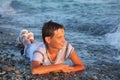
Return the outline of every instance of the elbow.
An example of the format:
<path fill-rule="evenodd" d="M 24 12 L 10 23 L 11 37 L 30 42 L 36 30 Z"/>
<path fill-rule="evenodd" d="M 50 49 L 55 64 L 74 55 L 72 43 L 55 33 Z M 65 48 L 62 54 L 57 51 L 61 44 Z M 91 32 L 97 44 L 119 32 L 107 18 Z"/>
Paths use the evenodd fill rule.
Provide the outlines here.
<path fill-rule="evenodd" d="M 32 68 L 31 70 L 31 74 L 40 74 L 40 73 L 37 68 Z"/>
<path fill-rule="evenodd" d="M 84 69 L 86 69 L 84 64 L 81 64 L 83 65 L 79 65 L 81 66 L 81 70 L 84 71 L 86 70 Z"/>
<path fill-rule="evenodd" d="M 82 66 L 81 64 L 79 65 L 78 66 L 80 70 L 81 71 L 85 71 L 86 68 L 85 67 L 82 63 Z"/>
<path fill-rule="evenodd" d="M 34 74 L 32 75 L 37 74 L 46 74 L 46 72 L 44 72 L 40 70 L 39 70 L 36 68 L 32 68 L 31 70 L 31 74 Z"/>
<path fill-rule="evenodd" d="M 84 70 L 85 72 L 85 68 L 86 69 L 84 65 L 82 67 L 83 72 Z"/>
<path fill-rule="evenodd" d="M 35 68 L 34 70 L 32 67 L 31 72 L 31 74 L 36 74 Z"/>

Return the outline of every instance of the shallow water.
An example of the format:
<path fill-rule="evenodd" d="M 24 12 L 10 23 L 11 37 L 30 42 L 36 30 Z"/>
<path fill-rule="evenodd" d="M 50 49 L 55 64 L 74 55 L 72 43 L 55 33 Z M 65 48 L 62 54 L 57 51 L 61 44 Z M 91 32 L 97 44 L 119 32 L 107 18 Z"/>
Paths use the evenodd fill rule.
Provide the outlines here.
<path fill-rule="evenodd" d="M 66 30 L 66 38 L 75 48 L 78 54 L 83 60 L 86 64 L 89 63 L 93 63 L 104 57 L 102 54 L 105 50 L 106 53 L 109 52 L 108 54 L 105 54 L 105 60 L 111 60 L 111 56 L 112 54 L 112 59 L 120 60 L 119 55 L 116 51 L 114 51 L 114 48 L 118 49 L 118 53 L 120 45 L 119 42 L 120 39 L 118 35 L 119 35 L 119 28 L 120 26 L 118 26 L 120 22 L 120 1 L 118 0 L 106 0 L 108 1 L 100 0 L 65 0 L 67 1 L 61 0 L 0 0 L 0 27 L 13 28 L 17 30 L 18 32 L 22 29 L 25 28 L 35 33 L 35 38 L 38 40 L 42 41 L 41 36 L 41 28 L 44 22 L 51 20 L 58 22 L 64 25 Z M 108 49 L 108 45 L 111 49 L 113 49 L 112 51 Z M 94 58 L 93 55 L 98 55 Z M 102 47 L 101 52 L 99 49 Z M 96 49 L 99 52 L 95 52 Z"/>

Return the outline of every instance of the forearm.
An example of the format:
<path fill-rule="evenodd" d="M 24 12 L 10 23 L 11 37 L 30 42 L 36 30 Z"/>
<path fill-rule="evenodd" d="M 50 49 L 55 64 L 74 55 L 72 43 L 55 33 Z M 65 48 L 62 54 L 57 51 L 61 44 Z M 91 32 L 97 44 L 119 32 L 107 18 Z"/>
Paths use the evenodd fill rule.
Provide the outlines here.
<path fill-rule="evenodd" d="M 85 69 L 85 67 L 80 65 L 76 65 L 74 66 L 70 66 L 67 68 L 65 68 L 61 71 L 66 72 L 71 72 L 84 71 Z"/>
<path fill-rule="evenodd" d="M 61 71 L 62 67 L 61 69 L 62 65 L 65 65 L 63 64 L 54 64 L 56 65 L 52 65 L 42 66 L 32 67 L 31 69 L 31 73 L 34 74 L 43 74 L 51 72 L 54 72 Z"/>
<path fill-rule="evenodd" d="M 73 66 L 73 69 L 70 71 L 74 72 L 79 71 L 84 71 L 85 69 L 85 67 L 83 66 L 76 65 L 78 66 Z"/>

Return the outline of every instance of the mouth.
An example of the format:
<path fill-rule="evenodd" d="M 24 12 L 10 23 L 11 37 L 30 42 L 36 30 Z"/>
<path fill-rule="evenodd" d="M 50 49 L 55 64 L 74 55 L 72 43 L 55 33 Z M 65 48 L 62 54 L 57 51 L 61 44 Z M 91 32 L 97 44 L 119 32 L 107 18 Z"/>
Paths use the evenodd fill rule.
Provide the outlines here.
<path fill-rule="evenodd" d="M 63 47 L 65 43 L 62 43 L 61 46 Z"/>

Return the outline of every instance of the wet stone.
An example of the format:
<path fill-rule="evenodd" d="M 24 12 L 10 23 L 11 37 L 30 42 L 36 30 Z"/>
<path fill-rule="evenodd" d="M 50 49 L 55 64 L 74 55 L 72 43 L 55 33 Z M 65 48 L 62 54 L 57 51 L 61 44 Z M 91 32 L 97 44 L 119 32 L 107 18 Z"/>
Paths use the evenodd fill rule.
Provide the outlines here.
<path fill-rule="evenodd" d="M 80 78 L 79 77 L 75 77 L 74 80 L 80 80 Z"/>
<path fill-rule="evenodd" d="M 14 36 L 14 33 L 9 33 L 10 36 Z"/>
<path fill-rule="evenodd" d="M 58 77 L 53 77 L 49 80 L 58 80 Z"/>
<path fill-rule="evenodd" d="M 97 76 L 92 76 L 91 79 L 93 80 L 97 80 Z"/>
<path fill-rule="evenodd" d="M 11 57 L 14 57 L 16 55 L 12 54 L 11 53 Z"/>
<path fill-rule="evenodd" d="M 7 44 L 7 41 L 3 41 L 3 44 Z"/>
<path fill-rule="evenodd" d="M 11 67 L 6 65 L 2 68 L 4 69 L 2 70 L 9 71 L 15 70 L 15 67 Z"/>
<path fill-rule="evenodd" d="M 7 71 L 1 70 L 0 71 L 0 75 L 4 75 L 6 72 Z"/>
<path fill-rule="evenodd" d="M 4 44 L 0 44 L 0 48 L 4 47 Z"/>
<path fill-rule="evenodd" d="M 12 42 L 8 42 L 9 45 L 12 45 Z"/>
<path fill-rule="evenodd" d="M 7 80 L 7 78 L 2 78 L 2 80 Z"/>
<path fill-rule="evenodd" d="M 0 30 L 0 34 L 3 34 L 2 30 L 1 32 Z"/>
<path fill-rule="evenodd" d="M 16 78 L 20 78 L 20 74 L 18 74 L 20 73 L 16 74 L 15 78 L 16 76 Z"/>

